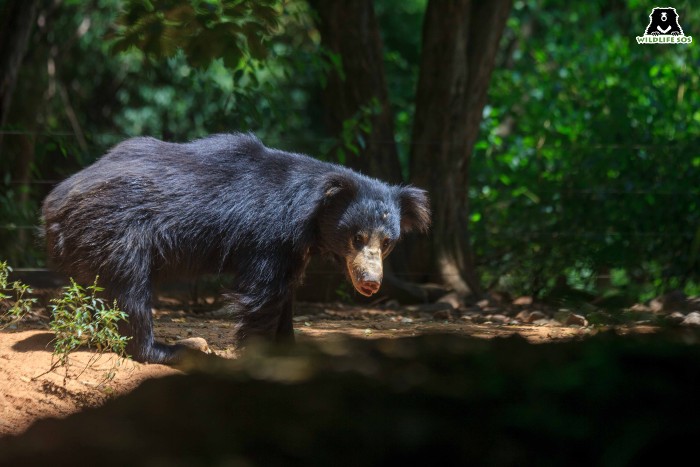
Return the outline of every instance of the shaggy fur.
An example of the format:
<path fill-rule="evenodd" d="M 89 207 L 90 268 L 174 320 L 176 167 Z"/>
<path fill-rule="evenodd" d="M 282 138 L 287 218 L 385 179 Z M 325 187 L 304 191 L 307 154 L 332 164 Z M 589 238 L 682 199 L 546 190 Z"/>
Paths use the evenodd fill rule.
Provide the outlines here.
<path fill-rule="evenodd" d="M 91 283 L 97 274 L 109 295 L 129 314 L 129 324 L 121 331 L 132 338 L 127 351 L 138 361 L 176 363 L 179 348 L 154 342 L 151 308 L 153 281 L 168 275 L 195 275 L 208 272 L 227 272 L 234 275 L 236 284 L 232 296 L 239 314 L 239 336 L 262 335 L 276 340 L 293 339 L 291 296 L 294 288 L 300 282 L 311 253 L 325 253 L 340 258 L 346 257 L 357 231 L 381 233 L 392 245 L 404 231 L 428 229 L 430 217 L 426 192 L 410 186 L 391 186 L 343 167 L 305 156 L 267 148 L 251 134 L 218 135 L 184 144 L 167 143 L 151 138 L 134 138 L 117 145 L 101 159 L 58 185 L 44 201 L 43 214 L 48 254 L 55 266 L 81 283 Z"/>

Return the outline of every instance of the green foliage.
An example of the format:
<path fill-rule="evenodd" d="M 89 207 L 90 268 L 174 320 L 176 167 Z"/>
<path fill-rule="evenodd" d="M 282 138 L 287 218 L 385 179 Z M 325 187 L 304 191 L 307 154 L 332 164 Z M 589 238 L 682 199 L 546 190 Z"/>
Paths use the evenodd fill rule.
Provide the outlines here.
<path fill-rule="evenodd" d="M 395 118 L 395 138 L 404 177 L 408 179 L 409 158 L 414 109 L 414 95 L 418 80 L 422 37 L 422 24 L 427 0 L 378 0 L 375 4 L 375 10 L 381 28 L 384 48 L 384 60 L 390 101 Z"/>
<path fill-rule="evenodd" d="M 36 298 L 26 298 L 25 295 L 32 293 L 32 289 L 27 285 L 19 281 L 9 283 L 8 279 L 12 268 L 8 265 L 6 261 L 0 261 L 0 330 L 20 321 L 26 314 L 30 312 L 32 307 L 36 303 Z"/>
<path fill-rule="evenodd" d="M 700 290 L 700 209 L 699 200 L 700 159 L 695 142 L 700 136 L 700 75 L 695 71 L 700 55 L 696 42 L 688 46 L 641 46 L 636 43 L 655 4 L 647 0 L 628 0 L 612 4 L 599 0 L 573 4 L 559 0 L 516 0 L 492 80 L 480 138 L 471 161 L 470 220 L 474 249 L 485 285 L 504 288 L 513 293 L 551 295 L 561 277 L 571 286 L 601 295 L 612 293 L 645 299 L 667 288 L 682 287 L 690 294 Z M 338 58 L 321 50 L 312 12 L 304 0 L 161 0 L 157 1 L 73 0 L 43 5 L 19 77 L 0 159 L 0 255 L 18 266 L 42 266 L 44 260 L 30 229 L 38 223 L 39 204 L 54 183 L 88 164 L 114 144 L 129 136 L 148 135 L 178 142 L 218 132 L 255 131 L 268 145 L 319 155 L 340 149 L 339 160 L 361 149 L 372 109 L 371 103 L 346 122 L 340 141 L 325 137 L 318 96 L 328 71 L 339 66 Z M 413 100 L 420 67 L 421 25 L 427 0 L 377 0 L 375 7 L 382 31 L 389 94 L 395 117 L 396 137 L 403 169 L 407 171 L 414 109 Z M 698 36 L 699 13 L 687 0 L 675 2 L 685 34 Z M 26 162 L 31 179 L 49 183 L 19 184 L 17 167 Z"/>
<path fill-rule="evenodd" d="M 359 156 L 361 150 L 365 148 L 367 136 L 372 132 L 372 119 L 381 112 L 381 104 L 376 98 L 372 98 L 368 104 L 361 106 L 355 114 L 343 122 L 343 126 L 338 143 L 335 148 L 335 157 L 340 164 L 346 164 L 346 152 Z"/>
<path fill-rule="evenodd" d="M 231 8 L 244 8 L 241 26 L 247 28 L 257 19 L 245 15 L 272 11 L 259 5 L 272 5 L 276 17 L 259 19 L 261 23 L 275 28 L 264 36 L 265 56 L 248 51 L 249 40 L 238 37 L 210 42 L 210 46 L 238 41 L 245 56 L 230 66 L 211 52 L 195 67 L 187 45 L 158 60 L 149 52 L 130 46 L 125 52 L 115 53 L 113 45 L 118 39 L 118 21 L 124 14 L 125 3 L 119 0 L 93 0 L 85 2 L 69 1 L 40 8 L 41 25 L 34 29 L 30 50 L 21 66 L 8 125 L 0 130 L 3 134 L 0 162 L 0 255 L 23 267 L 44 266 L 44 253 L 31 228 L 39 224 L 39 205 L 54 184 L 92 162 L 112 146 L 128 137 L 146 135 L 173 141 L 185 141 L 215 133 L 252 130 L 269 145 L 321 155 L 327 147 L 318 149 L 320 114 L 306 111 L 318 83 L 333 65 L 329 56 L 318 50 L 319 37 L 305 1 L 299 0 L 280 0 L 273 2 L 172 2 L 168 5 L 189 4 L 196 8 L 214 8 L 213 16 L 229 23 Z M 17 178 L 23 164 L 28 165 L 29 183 L 23 186 Z M 239 26 L 227 25 L 216 29 L 216 35 Z M 169 4 L 153 2 L 154 13 Z M 206 23 L 196 23 L 207 31 Z"/>
<path fill-rule="evenodd" d="M 353 303 L 353 293 L 352 286 L 347 282 L 343 280 L 334 291 L 335 295 L 340 302 L 347 303 Z"/>
<path fill-rule="evenodd" d="M 119 323 L 128 319 L 126 313 L 118 309 L 116 302 L 111 306 L 96 295 L 104 289 L 97 285 L 98 277 L 93 284 L 84 288 L 79 285 L 72 279 L 70 286 L 65 287 L 62 296 L 52 300 L 52 318 L 48 326 L 54 333 L 54 355 L 57 359 L 51 370 L 60 365 L 67 366 L 70 354 L 81 346 L 97 349 L 97 356 L 106 352 L 115 352 L 120 358 L 108 373 L 107 378 L 113 377 L 115 368 L 120 364 L 120 360 L 129 357 L 126 353 L 126 345 L 129 338 L 119 334 Z M 5 261 L 0 261 L 0 330 L 17 323 L 28 314 L 36 303 L 36 299 L 25 297 L 33 291 L 29 286 L 19 281 L 10 283 L 8 279 L 12 269 Z"/>
<path fill-rule="evenodd" d="M 158 58 L 172 57 L 180 50 L 184 50 L 189 64 L 195 67 L 204 67 L 214 60 L 222 58 L 225 66 L 231 69 L 236 68 L 242 60 L 266 58 L 267 54 L 267 42 L 278 25 L 279 3 L 275 0 L 238 0 L 234 1 L 212 0 L 129 0 L 125 6 L 125 10 L 119 18 L 114 51 L 121 52 L 133 47 L 148 55 Z"/>
<path fill-rule="evenodd" d="M 126 358 L 126 345 L 129 338 L 119 334 L 118 326 L 120 321 L 128 320 L 126 313 L 118 309 L 116 302 L 110 306 L 101 298 L 96 295 L 104 289 L 97 286 L 97 277 L 92 285 L 84 288 L 71 279 L 71 284 L 65 288 L 62 297 L 52 300 L 52 320 L 49 327 L 56 335 L 54 339 L 54 354 L 58 359 L 59 365 L 66 365 L 71 352 L 84 345 L 97 350 L 99 354 L 106 352 L 113 352 L 122 357 Z"/>
<path fill-rule="evenodd" d="M 699 114 L 700 94 L 689 91 L 700 87 L 700 77 L 694 70 L 700 58 L 698 46 L 651 47 L 638 45 L 634 38 L 644 32 L 653 2 L 629 2 L 610 9 L 609 2 L 597 1 L 570 7 L 565 1 L 517 1 L 505 38 L 501 65 L 494 74 L 480 139 L 472 162 L 472 235 L 487 283 L 503 285 L 514 293 L 548 293 L 562 274 L 573 287 L 595 291 L 598 283 L 610 280 L 610 270 L 624 270 L 628 280 L 620 289 L 643 299 L 668 288 L 693 288 L 700 278 L 697 250 L 700 221 L 699 189 L 700 166 L 695 142 L 700 136 Z M 697 24 L 700 18 L 687 2 L 675 3 L 682 27 Z"/>
<path fill-rule="evenodd" d="M 43 256 L 35 247 L 23 248 L 12 248 L 17 238 L 31 238 L 35 230 L 33 226 L 37 223 L 36 213 L 37 209 L 37 203 L 30 187 L 11 183 L 10 176 L 8 172 L 0 182 L 0 255 L 8 260 L 12 264 L 36 264 L 41 262 Z"/>

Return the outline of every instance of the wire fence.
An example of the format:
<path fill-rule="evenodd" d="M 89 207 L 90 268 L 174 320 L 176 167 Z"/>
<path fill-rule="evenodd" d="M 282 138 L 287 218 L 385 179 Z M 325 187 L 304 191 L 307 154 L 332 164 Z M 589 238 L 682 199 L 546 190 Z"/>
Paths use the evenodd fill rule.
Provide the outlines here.
<path fill-rule="evenodd" d="M 666 150 L 675 148 L 696 147 L 695 142 L 670 141 L 662 143 L 633 143 L 635 144 L 605 142 L 583 145 L 579 143 L 571 143 L 563 144 L 559 141 L 554 144 L 545 141 L 539 148 L 573 149 L 571 148 L 596 150 L 603 149 L 617 150 L 624 149 L 642 150 L 647 149 L 662 149 Z M 17 136 L 35 136 L 61 137 L 80 138 L 74 132 L 63 130 L 52 131 L 42 130 L 0 130 L 0 135 Z M 407 141 L 401 141 L 397 139 L 372 139 L 372 143 L 392 145 L 400 143 L 404 143 L 412 145 L 432 144 L 445 144 L 445 139 L 432 140 L 418 139 L 411 139 Z M 108 137 L 119 140 L 137 137 L 143 137 L 152 135 L 131 134 L 112 132 L 100 132 L 98 133 L 89 133 L 85 135 L 93 138 Z M 310 142 L 320 142 L 327 143 L 338 142 L 338 137 L 323 137 L 304 134 L 302 140 Z M 282 136 L 273 136 L 273 140 L 281 142 L 297 142 L 301 139 Z M 255 134 L 255 130 L 248 130 L 232 131 L 243 133 L 251 132 Z M 205 135 L 197 136 L 203 138 L 217 133 L 212 133 Z"/>
<path fill-rule="evenodd" d="M 664 239 L 682 237 L 694 240 L 699 234 L 697 230 L 686 230 L 670 232 L 664 231 L 626 231 L 592 230 L 526 231 L 520 229 L 513 231 L 503 229 L 489 233 L 490 237 L 511 238 L 520 240 L 547 239 L 575 239 L 601 241 L 612 238 L 623 238 Z M 535 195 L 548 195 L 557 194 L 561 196 L 576 197 L 590 201 L 611 202 L 610 197 L 644 196 L 648 195 L 664 197 L 700 198 L 700 189 L 672 189 L 652 187 L 648 189 L 632 188 L 628 189 L 608 188 L 575 189 L 564 187 L 560 190 L 550 190 L 544 189 L 532 190 Z M 613 151 L 626 150 L 636 151 L 675 150 L 695 146 L 689 142 L 677 142 L 638 144 L 603 143 L 583 145 L 579 144 L 555 144 L 545 143 L 544 147 L 552 148 L 564 151 L 573 149 L 594 151 L 609 150 Z M 8 130 L 0 130 L 0 136 L 23 136 L 57 138 L 78 138 L 74 132 L 60 130 L 52 131 L 42 130 Z M 18 238 L 23 235 L 26 244 L 28 233 L 39 232 L 41 227 L 37 224 L 16 224 L 0 219 L 0 230 L 7 237 L 15 233 Z M 5 181 L 5 186 L 17 187 L 30 186 L 39 186 L 48 187 L 61 183 L 61 179 L 34 179 L 26 181 L 14 180 Z M 301 138 L 289 138 L 282 136 L 271 138 L 277 143 L 304 141 L 318 143 L 336 143 L 338 138 L 305 136 Z M 135 136 L 119 133 L 90 133 L 91 138 L 111 138 L 115 140 L 122 140 Z M 412 145 L 431 144 L 444 144 L 442 140 L 420 140 L 403 143 Z M 49 269 L 28 267 L 15 269 L 19 272 L 46 271 Z M 397 140 L 373 140 L 373 143 L 390 145 L 398 144 Z M 336 271 L 310 271 L 311 275 L 331 273 Z M 400 276 L 424 275 L 422 272 L 407 273 Z M 623 157 L 641 157 L 636 155 L 622 153 Z M 9 242 L 14 242 L 10 237 Z"/>

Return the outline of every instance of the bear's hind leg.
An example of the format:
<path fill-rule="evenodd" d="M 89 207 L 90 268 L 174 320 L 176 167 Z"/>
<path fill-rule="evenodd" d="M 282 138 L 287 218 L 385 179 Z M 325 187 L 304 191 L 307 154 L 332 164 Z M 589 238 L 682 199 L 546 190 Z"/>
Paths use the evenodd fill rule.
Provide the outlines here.
<path fill-rule="evenodd" d="M 128 314 L 128 322 L 121 323 L 119 329 L 121 334 L 129 337 L 125 351 L 135 360 L 142 363 L 177 364 L 180 360 L 183 347 L 178 345 L 170 345 L 154 341 L 153 320 L 151 308 L 152 294 L 150 281 L 146 280 L 138 286 L 133 285 L 125 287 L 112 287 L 112 293 L 117 300 L 118 305 Z"/>

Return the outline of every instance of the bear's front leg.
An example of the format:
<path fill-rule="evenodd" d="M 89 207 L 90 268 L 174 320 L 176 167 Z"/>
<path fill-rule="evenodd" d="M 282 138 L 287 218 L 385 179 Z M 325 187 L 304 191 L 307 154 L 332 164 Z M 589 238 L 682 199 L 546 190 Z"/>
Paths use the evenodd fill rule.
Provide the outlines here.
<path fill-rule="evenodd" d="M 268 293 L 253 297 L 237 294 L 238 298 L 235 305 L 235 314 L 237 322 L 236 341 L 237 347 L 244 347 L 250 340 L 257 339 L 273 342 L 284 340 L 288 341 L 293 338 L 292 311 L 292 294 L 282 294 Z"/>
<path fill-rule="evenodd" d="M 295 339 L 293 323 L 293 298 L 290 297 L 282 303 L 275 339 L 276 342 L 281 343 L 294 343 Z"/>

